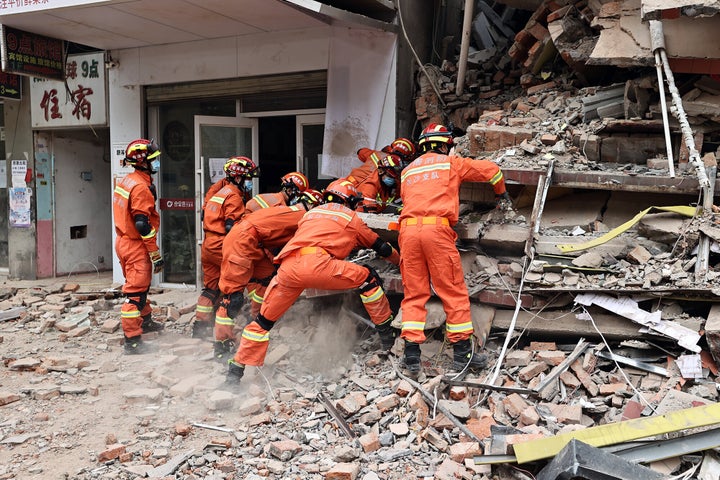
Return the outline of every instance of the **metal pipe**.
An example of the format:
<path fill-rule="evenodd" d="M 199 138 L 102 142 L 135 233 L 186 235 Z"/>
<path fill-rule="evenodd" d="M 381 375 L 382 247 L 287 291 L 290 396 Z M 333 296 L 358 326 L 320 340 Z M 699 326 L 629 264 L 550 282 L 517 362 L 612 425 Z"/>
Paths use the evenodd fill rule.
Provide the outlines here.
<path fill-rule="evenodd" d="M 463 27 L 461 39 L 461 48 L 457 74 L 456 91 L 456 95 L 458 96 L 462 95 L 465 84 L 465 77 L 466 73 L 471 31 L 474 5 L 474 0 L 465 0 Z"/>
<path fill-rule="evenodd" d="M 679 122 L 684 142 L 688 149 L 690 155 L 689 162 L 695 167 L 698 179 L 702 192 L 706 197 L 709 186 L 709 181 L 705 171 L 705 167 L 695 147 L 694 137 L 685 112 L 682 105 L 682 99 L 675 83 L 674 78 L 665 49 L 662 22 L 658 20 L 650 20 L 651 41 L 656 44 L 656 49 L 661 58 L 663 68 L 675 109 L 674 113 Z"/>
<path fill-rule="evenodd" d="M 661 104 L 661 109 L 663 121 L 667 156 L 669 173 L 670 177 L 675 177 L 674 162 L 670 133 L 664 85 L 662 70 L 660 53 L 656 51 L 655 54 L 656 66 Z"/>

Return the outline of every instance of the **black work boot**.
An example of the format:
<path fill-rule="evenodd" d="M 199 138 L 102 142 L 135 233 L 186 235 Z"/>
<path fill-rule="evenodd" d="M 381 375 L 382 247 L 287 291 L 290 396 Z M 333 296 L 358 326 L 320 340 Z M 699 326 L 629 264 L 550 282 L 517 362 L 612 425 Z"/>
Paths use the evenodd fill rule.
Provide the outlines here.
<path fill-rule="evenodd" d="M 143 319 L 141 326 L 143 333 L 158 332 L 164 330 L 164 324 L 156 321 L 152 320 L 151 313 L 142 317 Z"/>
<path fill-rule="evenodd" d="M 390 325 L 395 317 L 392 314 L 387 320 L 382 323 L 375 326 L 381 341 L 382 351 L 387 352 L 394 346 L 396 338 L 398 334 L 398 330 Z"/>
<path fill-rule="evenodd" d="M 141 336 L 139 335 L 134 337 L 129 337 L 125 336 L 124 349 L 126 354 L 144 354 L 149 352 L 149 349 L 146 343 L 143 342 Z"/>
<path fill-rule="evenodd" d="M 214 341 L 214 353 L 216 361 L 224 362 L 233 357 L 235 353 L 236 349 L 235 342 L 231 339 L 227 339 L 223 341 Z"/>
<path fill-rule="evenodd" d="M 421 355 L 420 344 L 412 342 L 406 340 L 404 353 L 403 366 L 405 367 L 407 376 L 413 379 L 417 379 L 421 369 Z"/>
<path fill-rule="evenodd" d="M 192 333 L 192 338 L 206 339 L 212 337 L 213 333 L 213 321 L 202 321 L 196 320 L 193 324 Z"/>
<path fill-rule="evenodd" d="M 228 370 L 226 375 L 225 384 L 229 386 L 237 386 L 244 375 L 245 366 L 236 362 L 233 360 L 228 360 Z"/>
<path fill-rule="evenodd" d="M 487 366 L 488 360 L 487 355 L 473 352 L 473 346 L 470 338 L 453 344 L 453 369 L 456 371 L 460 371 L 474 369 L 481 369 Z"/>

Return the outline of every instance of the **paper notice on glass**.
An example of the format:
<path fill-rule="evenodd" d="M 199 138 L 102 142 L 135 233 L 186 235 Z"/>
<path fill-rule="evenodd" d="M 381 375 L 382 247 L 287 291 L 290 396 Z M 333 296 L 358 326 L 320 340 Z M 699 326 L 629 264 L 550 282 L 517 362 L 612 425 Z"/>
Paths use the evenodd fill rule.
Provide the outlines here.
<path fill-rule="evenodd" d="M 7 188 L 7 161 L 5 160 L 0 160 L 0 188 Z"/>
<path fill-rule="evenodd" d="M 211 183 L 214 183 L 224 178 L 225 178 L 224 165 L 228 158 L 208 158 L 209 166 L 209 172 Z"/>
<path fill-rule="evenodd" d="M 9 206 L 10 210 L 9 215 L 9 223 L 11 227 L 31 227 L 31 198 L 32 190 L 28 188 L 11 188 L 9 191 Z"/>
<path fill-rule="evenodd" d="M 27 160 L 11 160 L 11 181 L 12 187 L 19 188 L 23 188 L 27 186 L 25 181 L 27 170 Z"/>

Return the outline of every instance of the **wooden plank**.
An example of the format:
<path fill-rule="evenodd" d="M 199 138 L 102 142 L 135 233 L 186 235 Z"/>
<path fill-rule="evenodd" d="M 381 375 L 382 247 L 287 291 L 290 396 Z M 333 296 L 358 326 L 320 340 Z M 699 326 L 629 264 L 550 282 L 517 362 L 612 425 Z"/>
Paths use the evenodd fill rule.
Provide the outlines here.
<path fill-rule="evenodd" d="M 713 403 L 708 405 L 671 412 L 667 414 L 629 420 L 622 422 L 597 426 L 578 431 L 570 432 L 546 438 L 515 444 L 513 449 L 519 464 L 552 457 L 559 453 L 571 439 L 576 439 L 595 447 L 600 447 L 653 436 L 697 427 L 701 427 L 720 423 L 720 403 Z"/>

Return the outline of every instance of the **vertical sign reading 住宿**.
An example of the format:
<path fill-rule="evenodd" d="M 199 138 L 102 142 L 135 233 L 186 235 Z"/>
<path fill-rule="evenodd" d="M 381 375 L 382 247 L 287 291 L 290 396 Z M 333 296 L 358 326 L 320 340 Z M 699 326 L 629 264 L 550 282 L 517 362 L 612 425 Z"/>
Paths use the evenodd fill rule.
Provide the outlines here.
<path fill-rule="evenodd" d="M 0 55 L 3 72 L 35 77 L 40 77 L 58 80 L 64 80 L 64 42 L 61 40 L 13 28 L 3 24 L 0 28 Z"/>
<path fill-rule="evenodd" d="M 84 126 L 88 125 L 103 126 L 107 124 L 106 94 L 105 79 L 104 56 L 103 51 L 94 53 L 69 55 L 66 62 L 65 73 L 65 82 L 38 78 L 31 79 L 30 86 L 31 108 L 32 128 Z"/>

